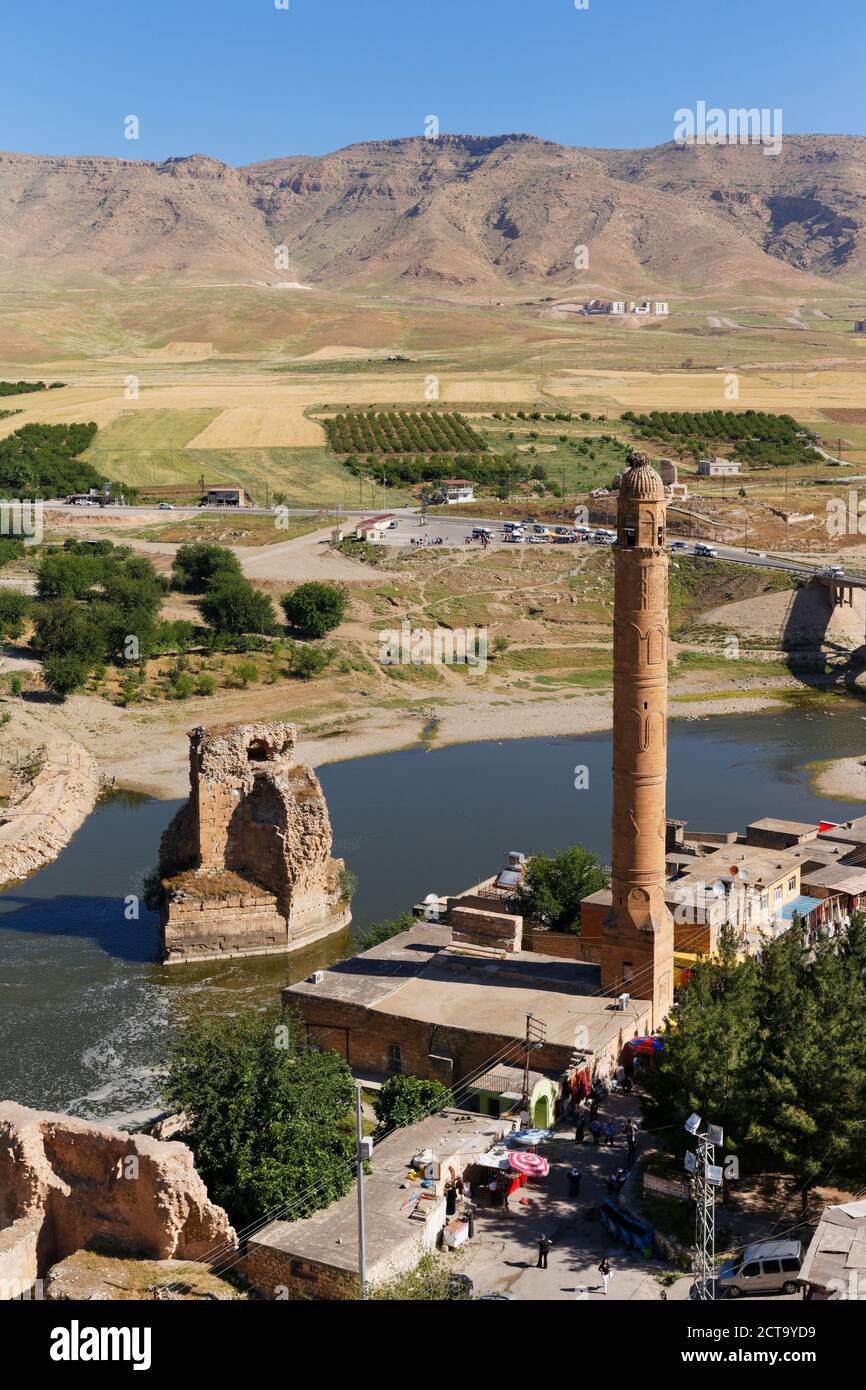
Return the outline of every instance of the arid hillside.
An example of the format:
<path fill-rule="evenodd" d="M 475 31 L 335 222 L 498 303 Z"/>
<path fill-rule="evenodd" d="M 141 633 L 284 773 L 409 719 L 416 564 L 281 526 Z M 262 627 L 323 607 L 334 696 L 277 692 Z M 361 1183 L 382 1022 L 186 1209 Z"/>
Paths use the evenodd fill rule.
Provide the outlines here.
<path fill-rule="evenodd" d="M 742 295 L 810 295 L 833 279 L 859 285 L 866 276 L 866 138 L 787 135 L 780 155 L 770 157 L 759 146 L 681 147 L 671 144 L 639 151 L 581 150 L 518 134 L 491 137 L 447 136 L 364 143 L 321 157 L 278 158 L 238 170 L 199 154 L 155 163 L 107 158 L 0 154 L 0 271 L 7 285 L 158 281 L 292 283 L 471 297 L 579 287 L 592 293 L 669 294 L 730 289 Z M 575 272 L 576 247 L 589 247 L 589 269 Z"/>

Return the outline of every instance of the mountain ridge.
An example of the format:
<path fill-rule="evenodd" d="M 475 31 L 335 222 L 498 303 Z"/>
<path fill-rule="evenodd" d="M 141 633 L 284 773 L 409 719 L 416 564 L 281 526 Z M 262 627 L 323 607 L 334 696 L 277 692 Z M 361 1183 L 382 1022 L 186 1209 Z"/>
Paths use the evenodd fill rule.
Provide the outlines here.
<path fill-rule="evenodd" d="M 0 152 L 0 274 L 7 283 L 91 284 L 166 279 L 204 283 L 219 275 L 259 283 L 299 280 L 327 288 L 441 290 L 470 294 L 607 285 L 626 293 L 671 294 L 721 288 L 787 295 L 813 295 L 840 281 L 866 284 L 866 136 L 789 135 L 778 156 L 768 156 L 759 145 L 681 146 L 670 143 L 634 150 L 569 146 L 517 131 L 510 134 L 417 136 L 356 143 L 324 155 L 288 155 L 236 167 L 200 152 L 153 161 L 96 155 L 63 156 Z M 589 272 L 575 271 L 575 252 L 580 245 L 589 248 Z M 284 262 L 277 269 L 276 248 L 285 246 Z"/>

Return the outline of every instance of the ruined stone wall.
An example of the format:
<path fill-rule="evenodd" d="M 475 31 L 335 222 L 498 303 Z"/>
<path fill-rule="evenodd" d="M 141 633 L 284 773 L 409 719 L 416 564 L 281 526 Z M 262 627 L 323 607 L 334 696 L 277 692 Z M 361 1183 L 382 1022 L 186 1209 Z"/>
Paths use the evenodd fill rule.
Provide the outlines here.
<path fill-rule="evenodd" d="M 295 729 L 283 723 L 251 723 L 192 729 L 190 736 L 190 799 L 165 834 L 161 848 L 164 947 L 166 962 L 283 951 L 345 927 L 350 919 L 348 905 L 342 901 L 340 875 L 344 863 L 331 857 L 332 833 L 326 804 L 318 779 L 309 768 L 294 763 Z"/>
<path fill-rule="evenodd" d="M 224 1210 L 210 1202 L 187 1145 L 134 1135 L 65 1115 L 35 1111 L 8 1101 L 0 1105 L 0 1278 L 19 1278 L 21 1270 L 41 1278 L 52 1265 L 85 1247 L 158 1259 L 198 1259 L 218 1249 L 231 1250 L 237 1242 Z"/>

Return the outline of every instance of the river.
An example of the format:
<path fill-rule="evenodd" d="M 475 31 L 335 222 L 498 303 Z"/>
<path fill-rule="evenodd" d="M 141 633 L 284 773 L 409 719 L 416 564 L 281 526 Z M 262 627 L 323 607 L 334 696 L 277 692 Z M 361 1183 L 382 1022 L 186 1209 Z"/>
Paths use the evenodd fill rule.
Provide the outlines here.
<path fill-rule="evenodd" d="M 101 802 L 56 861 L 0 896 L 0 1096 L 33 1106 L 131 1124 L 159 1111 L 159 1075 L 168 1040 L 177 1023 L 199 1010 L 222 1013 L 273 1001 L 282 983 L 297 979 L 349 950 L 348 938 L 318 944 L 295 955 L 164 968 L 159 964 L 157 918 L 143 906 L 136 920 L 129 898 L 141 894 L 143 880 L 156 863 L 160 835 L 179 804 L 119 793 Z M 479 743 L 429 751 L 420 748 L 324 766 L 319 772 L 334 827 L 335 853 L 345 858 L 360 880 L 354 904 L 355 928 L 398 914 L 429 892 L 456 892 L 499 868 L 510 848 L 534 854 L 581 842 L 608 859 L 610 816 L 610 733 L 587 737 Z M 803 764 L 862 752 L 865 730 L 860 704 L 835 699 L 792 707 L 778 713 L 671 722 L 667 813 L 687 819 L 693 829 L 741 829 L 760 816 L 841 820 L 858 813 L 854 805 L 815 796 Z M 588 769 L 588 787 L 575 790 L 577 767 Z"/>

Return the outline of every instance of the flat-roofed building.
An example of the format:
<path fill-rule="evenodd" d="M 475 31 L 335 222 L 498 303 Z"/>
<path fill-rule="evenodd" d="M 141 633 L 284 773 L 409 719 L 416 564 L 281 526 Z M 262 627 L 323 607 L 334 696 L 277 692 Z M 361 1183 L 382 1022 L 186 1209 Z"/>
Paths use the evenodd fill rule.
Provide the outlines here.
<path fill-rule="evenodd" d="M 804 1296 L 807 1301 L 862 1299 L 866 1264 L 866 1201 L 853 1201 L 826 1207 L 811 1240 L 798 1276 L 798 1282 L 804 1289 Z"/>

